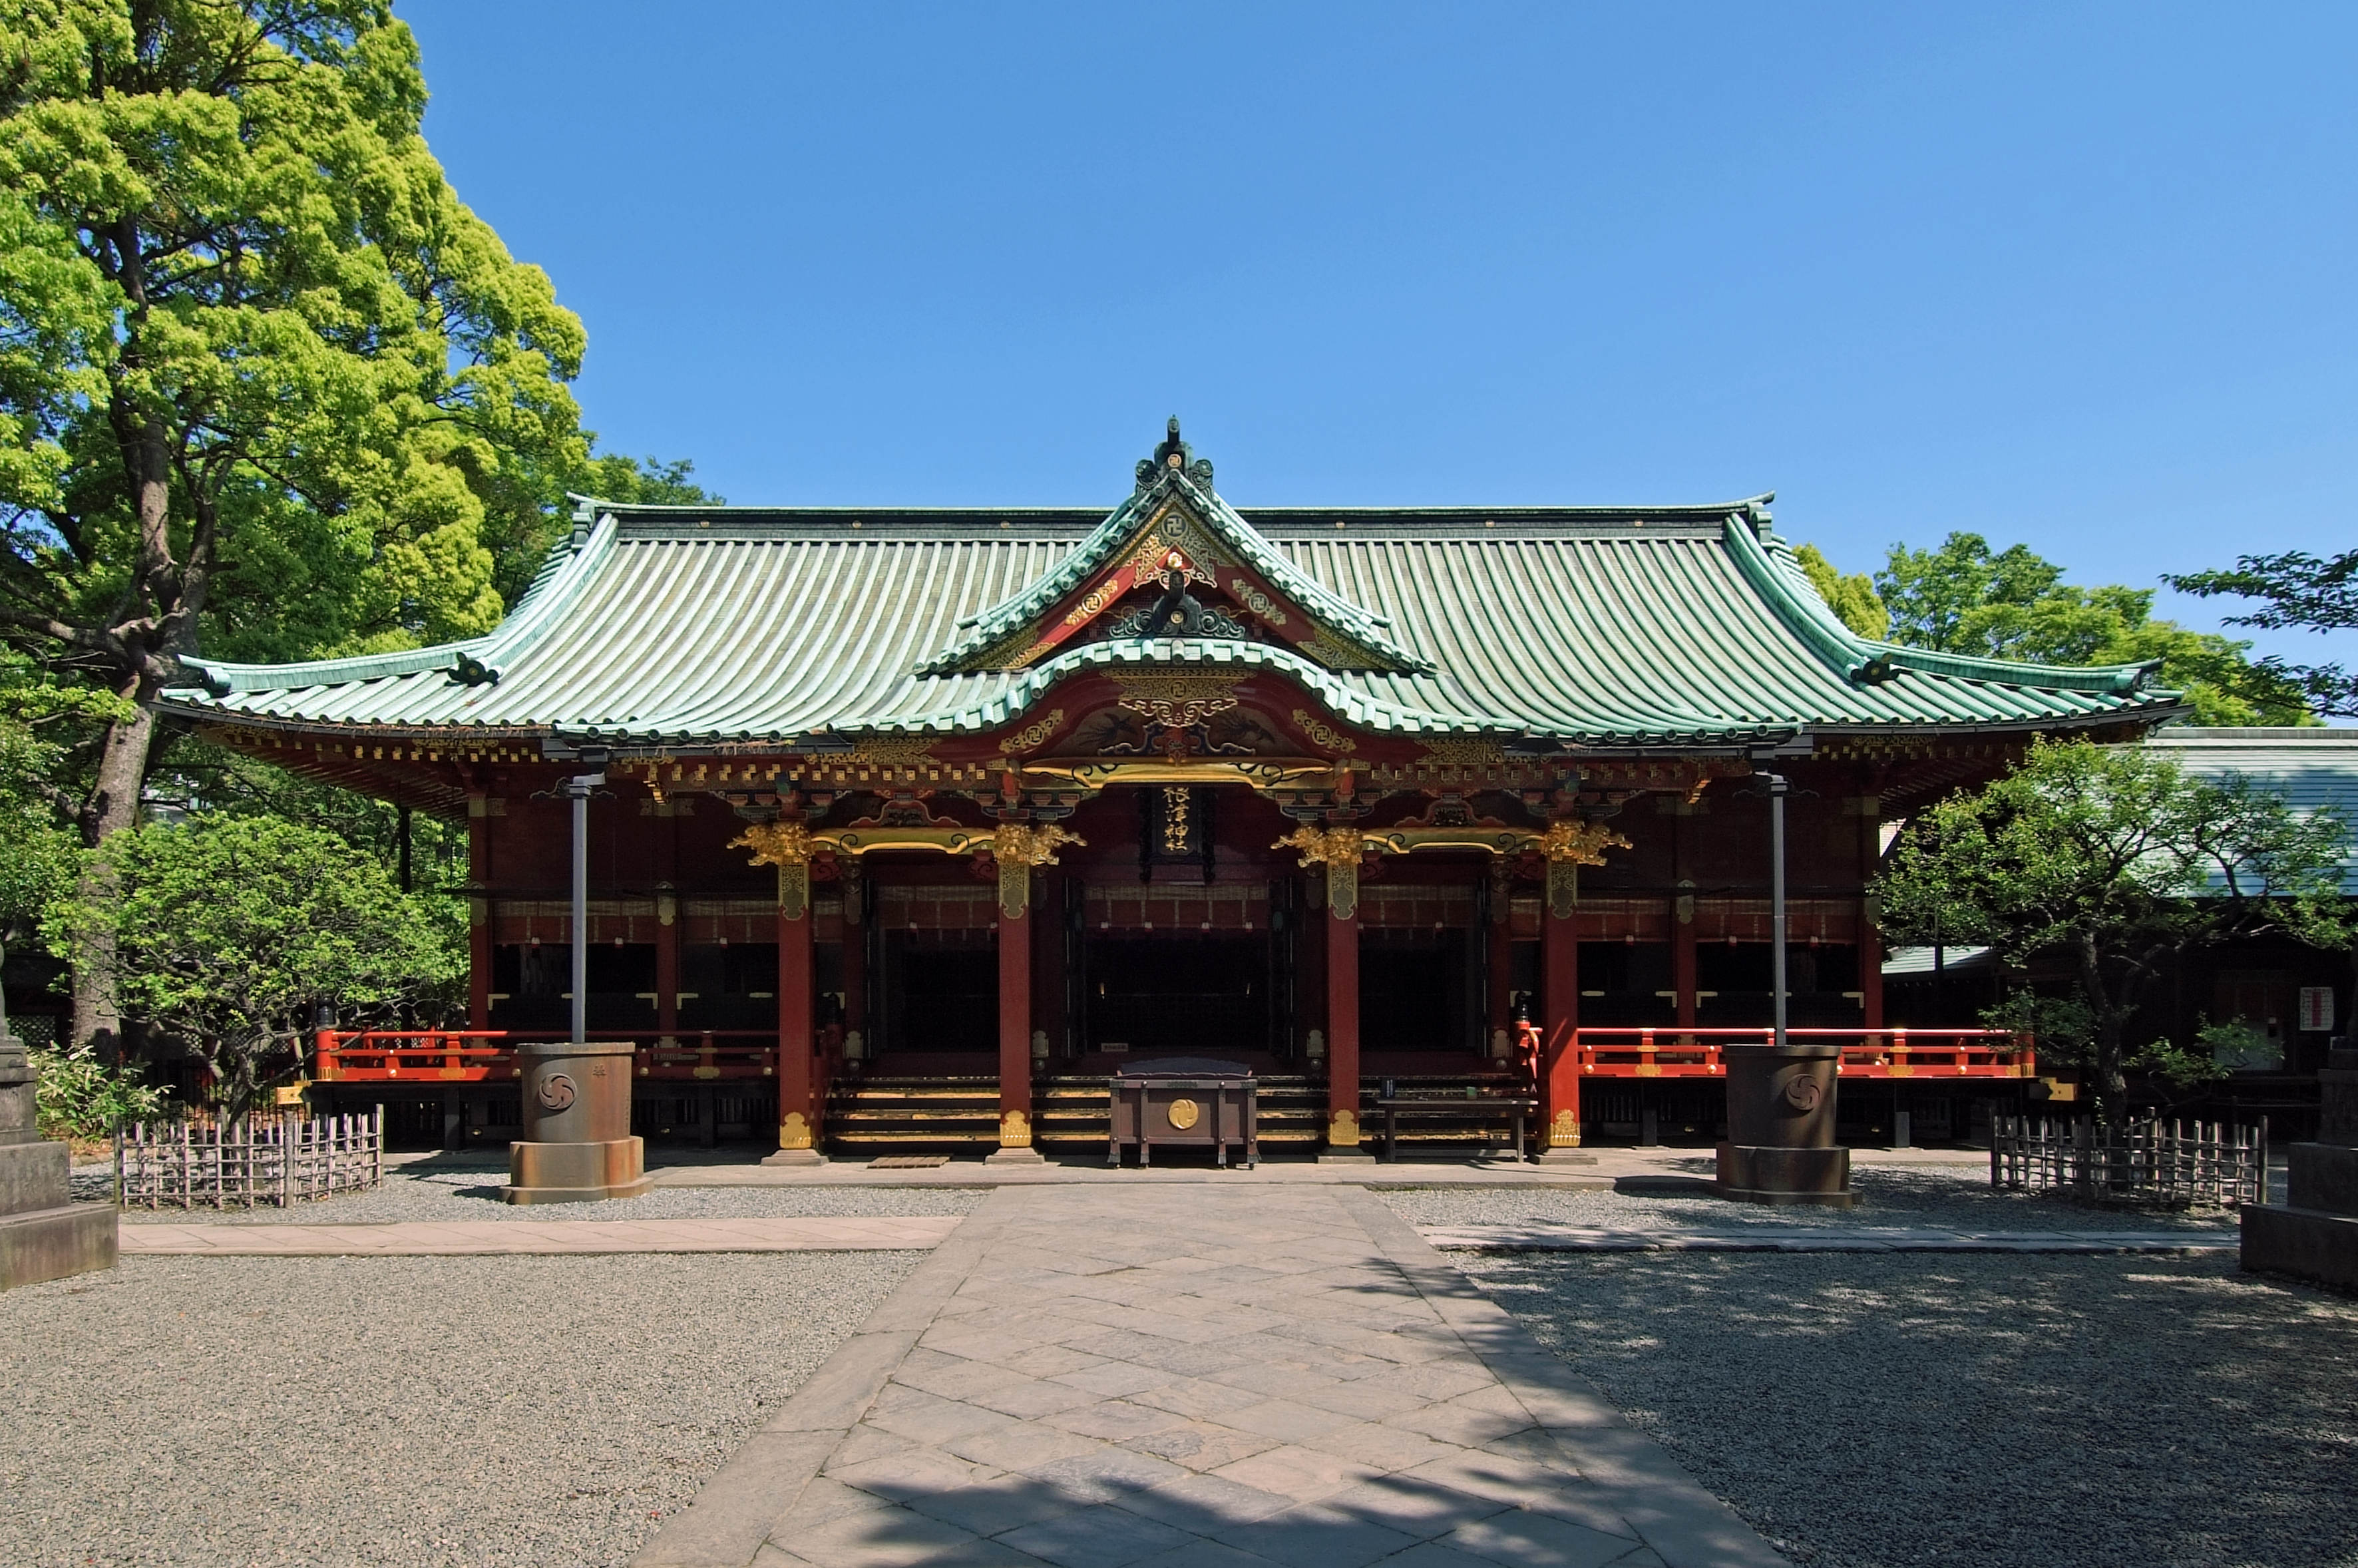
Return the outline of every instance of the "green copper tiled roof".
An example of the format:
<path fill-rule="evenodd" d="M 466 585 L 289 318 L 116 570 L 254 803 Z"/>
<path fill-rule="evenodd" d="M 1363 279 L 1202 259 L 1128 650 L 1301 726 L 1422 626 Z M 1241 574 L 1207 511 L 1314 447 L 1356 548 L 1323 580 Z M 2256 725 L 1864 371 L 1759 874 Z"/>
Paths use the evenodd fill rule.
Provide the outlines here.
<path fill-rule="evenodd" d="M 1175 466 L 1156 473 L 1050 569 L 1003 601 L 975 617 L 957 643 L 920 668 L 924 675 L 946 675 L 970 668 L 974 655 L 1014 633 L 1110 565 L 1116 556 L 1166 498 L 1180 501 L 1278 592 L 1350 637 L 1373 654 L 1373 665 L 1398 673 L 1430 671 L 1431 663 L 1394 642 L 1386 618 L 1340 596 L 1298 568 L 1208 486 L 1208 471 L 1196 475 Z"/>
<path fill-rule="evenodd" d="M 923 675 L 1044 608 L 1078 579 L 1072 564 L 1113 521 L 1083 512 L 590 508 L 596 523 L 578 530 L 508 621 L 485 638 L 413 653 L 287 666 L 202 665 L 215 692 L 175 691 L 171 704 L 190 717 L 418 734 L 460 730 L 489 737 L 596 734 L 614 743 L 675 746 L 870 732 L 972 732 L 1006 725 L 1070 670 L 1109 664 L 1241 665 L 1283 672 L 1350 722 L 1375 731 L 1546 737 L 1580 749 L 1725 747 L 1809 730 L 1823 734 L 2065 727 L 2180 712 L 2175 695 L 2145 687 L 2144 667 L 2055 670 L 1922 654 L 1855 638 L 1818 600 L 1757 503 L 1671 509 L 1267 510 L 1241 518 L 1202 489 L 1268 579 L 1399 663 L 1398 671 L 1329 671 L 1277 644 L 1201 639 L 1085 642 L 1029 670 Z M 460 685 L 450 673 L 462 655 L 499 673 L 496 684 Z"/>

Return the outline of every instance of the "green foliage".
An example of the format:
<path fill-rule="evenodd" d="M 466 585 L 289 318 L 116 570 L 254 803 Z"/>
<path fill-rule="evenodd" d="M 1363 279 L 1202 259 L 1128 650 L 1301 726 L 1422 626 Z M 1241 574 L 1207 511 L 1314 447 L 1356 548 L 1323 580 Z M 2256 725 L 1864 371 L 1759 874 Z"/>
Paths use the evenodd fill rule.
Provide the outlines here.
<path fill-rule="evenodd" d="M 1889 616 L 1876 591 L 1874 581 L 1866 573 L 1843 575 L 1814 545 L 1803 544 L 1795 552 L 1796 558 L 1822 599 L 1843 622 L 1857 635 L 1880 642 L 1888 636 Z"/>
<path fill-rule="evenodd" d="M 2165 582 L 2194 595 L 2244 597 L 2264 601 L 2265 609 L 2226 619 L 2227 624 L 2266 629 L 2296 629 L 2324 633 L 2358 627 L 2358 549 L 2323 559 L 2305 552 L 2242 556 L 2233 569 L 2166 575 Z M 2358 716 L 2358 678 L 2339 663 L 2296 665 L 2271 656 L 2260 666 L 2300 689 L 2320 712 L 2342 717 Z"/>
<path fill-rule="evenodd" d="M 578 371 L 584 336 L 539 269 L 517 264 L 451 190 L 418 130 L 427 97 L 411 35 L 381 0 L 59 0 L 0 23 L 0 221 L 12 263 L 0 270 L 0 338 L 16 351 L 0 366 L 0 502 L 12 518 L 0 560 L 19 629 L 123 666 L 204 644 L 218 656 L 271 659 L 364 650 L 481 633 L 501 614 L 495 557 L 542 535 L 550 499 L 586 456 L 567 381 Z"/>
<path fill-rule="evenodd" d="M 2234 1067 L 2282 1066 L 2282 1049 L 2271 1044 L 2264 1031 L 2247 1020 L 2240 1018 L 2216 1023 L 2205 1022 L 2197 1032 L 2197 1041 L 2204 1047 L 2201 1056 L 2188 1054 L 2190 1060 L 2207 1071 L 2197 1081 L 2214 1081 Z"/>
<path fill-rule="evenodd" d="M 2123 1031 L 2148 984 L 2195 951 L 2228 940 L 2275 935 L 2330 947 L 2347 944 L 2358 928 L 2340 892 L 2349 827 L 2329 809 L 2301 817 L 2277 796 L 2237 778 L 2220 784 L 2186 774 L 2173 760 L 2138 748 L 2039 741 L 2021 765 L 1984 789 L 1950 796 L 1907 825 L 1875 886 L 1885 932 L 1896 940 L 1986 943 L 2014 968 L 2050 961 L 2073 975 L 2085 1022 L 2050 1017 L 2041 1038 L 2082 1051 L 2096 1073 L 2102 1114 L 2115 1119 L 2125 1105 Z"/>
<path fill-rule="evenodd" d="M 2190 630 L 2151 615 L 2154 590 L 2115 585 L 2086 589 L 2063 582 L 2062 569 L 2020 544 L 1996 552 L 1981 535 L 1958 531 L 1931 551 L 1893 545 L 1873 588 L 1890 618 L 1889 640 L 1907 645 L 1982 657 L 2068 665 L 2158 663 L 2160 685 L 2187 693 L 2198 723 L 2225 725 L 2312 723 L 2300 686 L 2270 665 L 2248 660 L 2249 643 Z"/>
<path fill-rule="evenodd" d="M 81 846 L 79 837 L 64 825 L 52 778 L 60 767 L 63 747 L 49 736 L 59 720 L 73 718 L 92 700 L 111 704 L 112 697 L 40 681 L 25 665 L 0 653 L 0 946 L 30 939 L 56 900 L 71 887 L 81 872 Z"/>
<path fill-rule="evenodd" d="M 38 1075 L 36 1098 L 38 1130 L 46 1138 L 92 1140 L 108 1137 L 118 1124 L 156 1119 L 163 1112 L 167 1096 L 146 1081 L 145 1073 L 137 1068 L 103 1065 L 93 1052 L 86 1047 L 71 1050 L 36 1048 L 28 1054 Z"/>
<path fill-rule="evenodd" d="M 224 1114 L 243 1115 L 275 1068 L 291 1059 L 319 1003 L 330 1004 L 346 1023 L 435 1016 L 456 1004 L 463 957 L 463 918 L 456 900 L 402 895 L 378 861 L 324 830 L 268 816 L 221 816 L 176 826 L 146 824 L 117 836 L 109 848 L 119 888 L 106 903 L 76 901 L 54 923 L 59 939 L 71 943 L 79 926 L 100 925 L 112 939 L 116 983 L 128 1011 L 186 1042 L 213 1072 Z"/>
<path fill-rule="evenodd" d="M 152 798 L 171 800 L 203 816 L 271 816 L 323 829 L 373 859 L 388 877 L 398 877 L 403 816 L 395 805 L 294 773 L 189 736 L 176 737 L 158 760 L 151 785 Z M 407 818 L 413 887 L 420 890 L 450 889 L 465 882 L 468 844 L 464 823 L 415 811 Z"/>

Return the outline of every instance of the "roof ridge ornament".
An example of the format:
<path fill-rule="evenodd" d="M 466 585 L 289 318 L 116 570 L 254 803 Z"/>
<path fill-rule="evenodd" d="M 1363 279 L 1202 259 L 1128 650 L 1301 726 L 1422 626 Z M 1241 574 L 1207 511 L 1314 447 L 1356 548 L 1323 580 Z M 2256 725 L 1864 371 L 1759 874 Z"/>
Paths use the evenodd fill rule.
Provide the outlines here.
<path fill-rule="evenodd" d="M 1155 484 L 1164 472 L 1178 471 L 1200 488 L 1209 491 L 1213 481 L 1213 466 L 1208 459 L 1195 458 L 1190 446 L 1182 439 L 1179 417 L 1174 414 L 1168 418 L 1165 437 L 1148 458 L 1141 460 L 1136 467 L 1137 489 L 1141 492 Z"/>

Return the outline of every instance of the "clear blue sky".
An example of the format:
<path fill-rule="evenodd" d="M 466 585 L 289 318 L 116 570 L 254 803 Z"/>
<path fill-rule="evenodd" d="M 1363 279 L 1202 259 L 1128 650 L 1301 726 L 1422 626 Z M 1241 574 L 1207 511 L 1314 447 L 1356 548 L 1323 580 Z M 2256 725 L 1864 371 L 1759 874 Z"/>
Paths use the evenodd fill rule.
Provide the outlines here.
<path fill-rule="evenodd" d="M 1776 490 L 1780 526 L 1855 570 L 1960 527 L 2031 544 L 2090 583 L 2225 563 L 2241 549 L 2347 547 L 2358 359 L 2358 6 L 2116 5 L 822 5 L 405 0 L 433 93 L 427 133 L 460 192 L 588 322 L 590 351 L 579 393 L 608 448 L 694 460 L 700 478 L 739 503 L 1114 504 L 1172 412 L 1236 504 L 1696 502 Z M 2166 611 L 2208 627 L 2219 606 L 2166 597 Z M 2314 656 L 2316 638 L 2265 643 Z"/>

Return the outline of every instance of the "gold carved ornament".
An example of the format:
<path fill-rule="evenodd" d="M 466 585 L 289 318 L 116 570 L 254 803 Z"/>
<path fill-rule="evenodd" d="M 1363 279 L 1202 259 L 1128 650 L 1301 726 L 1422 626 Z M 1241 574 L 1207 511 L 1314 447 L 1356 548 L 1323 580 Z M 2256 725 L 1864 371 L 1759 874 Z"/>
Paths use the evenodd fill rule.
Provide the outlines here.
<path fill-rule="evenodd" d="M 1215 714 L 1238 707 L 1234 687 L 1241 677 L 1185 673 L 1161 673 L 1146 675 L 1118 674 L 1113 677 L 1123 693 L 1117 705 L 1170 729 L 1187 729 Z"/>
<path fill-rule="evenodd" d="M 1321 829 L 1305 824 L 1271 846 L 1299 850 L 1303 869 L 1325 868 L 1329 908 L 1335 919 L 1348 920 L 1356 916 L 1360 861 L 1367 847 L 1364 836 L 1359 829 L 1345 827 Z"/>
<path fill-rule="evenodd" d="M 1603 866 L 1606 849 L 1632 847 L 1630 839 L 1598 822 L 1564 820 L 1552 823 L 1538 836 L 1533 847 L 1547 860 L 1546 895 L 1551 918 L 1570 920 L 1575 912 L 1578 900 L 1577 870 L 1582 865 Z"/>
<path fill-rule="evenodd" d="M 752 849 L 752 864 L 777 866 L 777 901 L 782 917 L 791 922 L 804 919 L 809 909 L 809 861 L 818 847 L 806 824 L 798 820 L 778 820 L 752 824 L 730 842 L 730 847 Z"/>
<path fill-rule="evenodd" d="M 1035 867 L 1058 863 L 1056 850 L 1065 844 L 1085 845 L 1085 839 L 1054 824 L 1035 826 L 1003 822 L 993 831 L 988 849 L 999 869 L 1000 902 L 1002 917 L 1011 920 L 1024 918 L 1029 909 L 1031 872 Z"/>
<path fill-rule="evenodd" d="M 1317 747 L 1340 758 L 1348 758 L 1355 748 L 1353 738 L 1347 733 L 1325 723 L 1306 709 L 1295 708 L 1291 715 L 1293 724 Z"/>
<path fill-rule="evenodd" d="M 1063 722 L 1065 714 L 1062 708 L 1055 708 L 1011 737 L 1000 742 L 999 749 L 1003 755 L 1012 755 L 1032 751 L 1047 739 Z"/>

